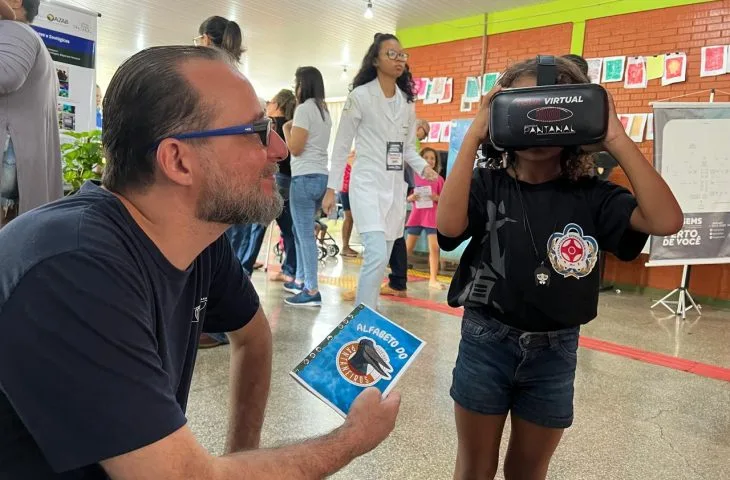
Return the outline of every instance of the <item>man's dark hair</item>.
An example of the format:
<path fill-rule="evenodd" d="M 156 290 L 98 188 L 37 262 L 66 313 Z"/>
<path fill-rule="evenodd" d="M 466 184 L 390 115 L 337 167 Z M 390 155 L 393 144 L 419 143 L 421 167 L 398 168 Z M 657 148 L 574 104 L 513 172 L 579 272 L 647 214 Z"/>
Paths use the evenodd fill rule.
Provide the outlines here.
<path fill-rule="evenodd" d="M 136 54 L 124 62 L 115 73 L 108 87 L 103 104 L 104 127 L 102 137 L 106 160 L 102 183 L 109 191 L 118 192 L 143 189 L 154 181 L 156 151 L 152 148 L 157 141 L 175 134 L 205 129 L 210 122 L 211 110 L 200 102 L 199 92 L 185 79 L 179 68 L 183 62 L 194 59 L 220 60 L 229 63 L 221 52 L 215 48 L 187 46 L 163 46 L 149 48 Z"/>
<path fill-rule="evenodd" d="M 22 5 L 25 12 L 26 19 L 28 23 L 32 23 L 37 15 L 39 10 L 40 0 L 23 0 Z"/>
<path fill-rule="evenodd" d="M 588 64 L 586 60 L 582 56 L 574 54 L 569 54 L 561 57 L 571 62 L 577 66 L 581 70 L 584 75 L 588 76 Z"/>

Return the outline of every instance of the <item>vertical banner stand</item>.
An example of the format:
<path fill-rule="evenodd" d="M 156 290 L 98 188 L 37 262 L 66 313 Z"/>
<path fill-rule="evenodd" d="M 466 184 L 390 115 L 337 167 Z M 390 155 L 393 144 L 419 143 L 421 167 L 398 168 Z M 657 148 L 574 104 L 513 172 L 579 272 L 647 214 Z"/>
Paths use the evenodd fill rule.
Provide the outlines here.
<path fill-rule="evenodd" d="M 681 315 L 682 319 L 686 319 L 686 312 L 694 308 L 698 315 L 701 315 L 701 307 L 697 305 L 689 291 L 689 285 L 691 270 L 691 265 L 684 265 L 682 275 L 680 286 L 652 305 L 651 308 L 652 309 L 661 304 L 677 316 Z M 709 103 L 714 103 L 715 89 L 710 90 L 710 96 Z M 677 301 L 669 300 L 675 293 L 679 295 Z M 676 308 L 673 308 L 669 305 L 676 305 Z M 689 300 L 690 305 L 688 306 L 687 300 Z"/>
<path fill-rule="evenodd" d="M 681 315 L 682 319 L 686 318 L 686 312 L 694 308 L 698 315 L 701 315 L 701 307 L 696 304 L 688 289 L 691 271 L 691 266 L 684 264 L 683 269 L 681 283 L 679 287 L 675 289 L 664 297 L 656 302 L 651 307 L 652 309 L 661 304 L 677 316 Z M 678 293 L 678 300 L 674 301 L 668 299 Z M 675 309 L 670 305 L 676 305 Z M 688 306 L 687 300 L 689 300 L 690 305 Z"/>

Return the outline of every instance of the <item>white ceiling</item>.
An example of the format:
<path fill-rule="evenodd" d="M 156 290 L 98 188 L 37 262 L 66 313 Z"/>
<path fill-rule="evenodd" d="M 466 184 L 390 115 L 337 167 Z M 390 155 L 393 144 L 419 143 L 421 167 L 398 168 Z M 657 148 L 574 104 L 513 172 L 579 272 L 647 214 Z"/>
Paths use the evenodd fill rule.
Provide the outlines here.
<path fill-rule="evenodd" d="M 156 45 L 192 43 L 201 22 L 211 15 L 220 15 L 238 22 L 244 32 L 244 42 L 247 48 L 241 68 L 251 79 L 260 96 L 268 98 L 282 88 L 291 87 L 296 67 L 304 65 L 314 65 L 324 74 L 328 97 L 344 96 L 366 50 L 372 41 L 373 34 L 379 32 L 395 33 L 396 27 L 418 26 L 473 15 L 487 11 L 497 11 L 540 2 L 537 0 L 373 0 L 374 17 L 370 20 L 363 18 L 367 0 L 78 0 L 62 0 L 54 3 L 66 3 L 102 13 L 98 26 L 97 72 L 99 85 L 105 88 L 114 72 L 123 60 L 143 48 Z M 348 73 L 343 78 L 343 65 L 348 65 Z"/>

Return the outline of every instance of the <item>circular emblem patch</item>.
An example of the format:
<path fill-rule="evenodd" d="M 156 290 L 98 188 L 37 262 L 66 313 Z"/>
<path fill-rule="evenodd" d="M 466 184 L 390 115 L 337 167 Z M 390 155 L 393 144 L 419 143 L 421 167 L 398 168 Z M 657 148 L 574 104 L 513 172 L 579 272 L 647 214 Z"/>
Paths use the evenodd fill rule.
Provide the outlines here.
<path fill-rule="evenodd" d="M 591 236 L 584 235 L 583 230 L 578 224 L 570 223 L 560 232 L 553 233 L 548 240 L 548 257 L 554 270 L 565 278 L 570 277 L 580 279 L 591 273 L 597 262 L 599 249 L 597 241 Z"/>

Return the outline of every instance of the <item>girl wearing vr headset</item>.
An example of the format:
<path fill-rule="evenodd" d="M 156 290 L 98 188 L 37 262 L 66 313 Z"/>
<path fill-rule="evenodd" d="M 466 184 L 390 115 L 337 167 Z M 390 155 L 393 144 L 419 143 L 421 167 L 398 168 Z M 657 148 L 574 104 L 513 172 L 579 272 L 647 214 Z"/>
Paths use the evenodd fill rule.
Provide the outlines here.
<path fill-rule="evenodd" d="M 497 157 L 490 168 L 473 168 L 478 146 L 487 140 L 491 98 L 502 88 L 536 87 L 537 61 L 531 60 L 511 66 L 502 76 L 497 87 L 487 95 L 462 144 L 458 157 L 440 196 L 437 215 L 438 240 L 442 249 L 452 250 L 471 237 L 449 290 L 449 305 L 465 307 L 460 346 L 451 388 L 459 442 L 455 478 L 493 478 L 497 471 L 500 442 L 507 414 L 511 412 L 511 437 L 504 467 L 505 479 L 544 479 L 552 456 L 561 439 L 563 430 L 572 424 L 574 386 L 580 325 L 590 322 L 597 314 L 599 279 L 597 263 L 599 250 L 609 251 L 626 262 L 638 256 L 649 235 L 665 236 L 676 233 L 682 226 L 683 214 L 671 191 L 623 129 L 610 98 L 608 131 L 602 144 L 586 147 L 545 147 L 506 152 Z M 636 193 L 590 175 L 593 166 L 587 151 L 608 151 L 621 165 Z M 556 57 L 557 84 L 589 83 L 587 77 L 571 62 Z"/>

